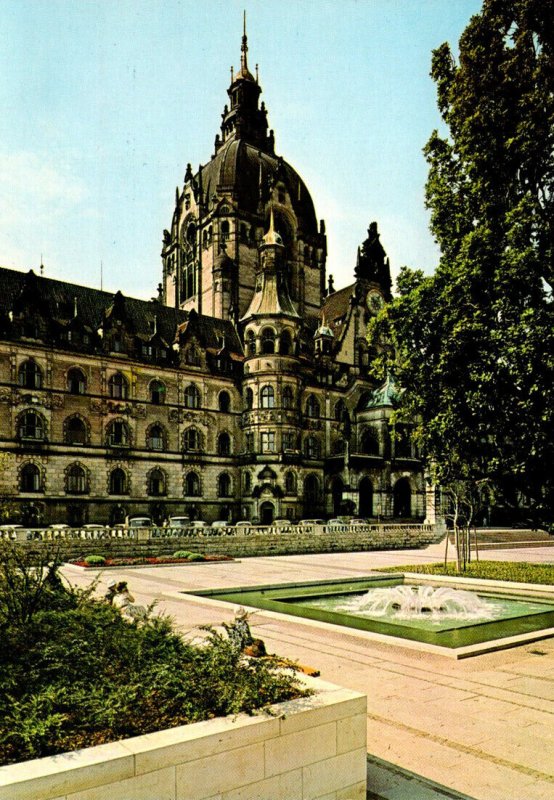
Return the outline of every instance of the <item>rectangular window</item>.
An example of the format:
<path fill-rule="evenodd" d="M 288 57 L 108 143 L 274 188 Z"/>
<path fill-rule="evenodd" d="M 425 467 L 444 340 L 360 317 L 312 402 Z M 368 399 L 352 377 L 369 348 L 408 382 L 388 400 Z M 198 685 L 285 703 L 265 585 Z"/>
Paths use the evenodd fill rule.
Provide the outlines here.
<path fill-rule="evenodd" d="M 282 436 L 283 442 L 283 450 L 294 450 L 294 432 L 283 432 Z"/>
<path fill-rule="evenodd" d="M 268 432 L 262 432 L 261 437 L 261 448 L 262 452 L 275 452 L 275 432 L 270 431 Z"/>

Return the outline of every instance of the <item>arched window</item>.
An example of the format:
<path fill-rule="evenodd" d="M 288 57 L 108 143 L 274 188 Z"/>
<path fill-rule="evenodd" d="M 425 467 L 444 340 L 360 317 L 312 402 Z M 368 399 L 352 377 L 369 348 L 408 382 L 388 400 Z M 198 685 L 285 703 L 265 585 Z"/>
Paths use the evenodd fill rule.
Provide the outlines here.
<path fill-rule="evenodd" d="M 393 513 L 394 517 L 407 518 L 411 517 L 411 489 L 409 481 L 407 478 L 401 478 L 395 483 L 393 490 Z"/>
<path fill-rule="evenodd" d="M 201 450 L 201 438 L 200 433 L 197 429 L 193 427 L 188 427 L 185 431 L 183 435 L 183 448 L 184 452 L 197 452 Z"/>
<path fill-rule="evenodd" d="M 306 438 L 304 445 L 304 450 L 306 458 L 311 459 L 320 459 L 320 445 L 318 439 L 312 436 Z"/>
<path fill-rule="evenodd" d="M 285 355 L 290 355 L 292 350 L 292 341 L 290 333 L 288 330 L 284 330 L 280 336 L 279 348 L 280 354 Z"/>
<path fill-rule="evenodd" d="M 118 372 L 110 377 L 108 383 L 109 394 L 112 399 L 127 399 L 128 395 L 128 382 L 124 375 Z"/>
<path fill-rule="evenodd" d="M 117 467 L 111 471 L 109 478 L 109 493 L 113 495 L 123 495 L 128 493 L 128 484 L 126 472 L 121 468 Z"/>
<path fill-rule="evenodd" d="M 155 468 L 148 474 L 148 494 L 154 496 L 161 496 L 166 494 L 166 483 L 165 476 L 161 469 Z"/>
<path fill-rule="evenodd" d="M 292 409 L 294 400 L 293 397 L 293 391 L 291 387 L 287 385 L 283 387 L 282 394 L 282 405 L 284 409 Z"/>
<path fill-rule="evenodd" d="M 20 365 L 18 373 L 18 383 L 20 387 L 28 389 L 38 389 L 42 388 L 43 382 L 43 378 L 42 371 L 36 362 L 30 359 Z"/>
<path fill-rule="evenodd" d="M 247 410 L 251 410 L 253 406 L 253 391 L 251 388 L 247 388 L 245 394 L 245 402 L 246 408 Z"/>
<path fill-rule="evenodd" d="M 45 424 L 42 416 L 36 412 L 28 410 L 22 413 L 19 419 L 18 428 L 18 434 L 20 438 L 34 440 L 45 440 Z"/>
<path fill-rule="evenodd" d="M 346 410 L 346 406 L 343 400 L 339 399 L 334 407 L 334 419 L 340 422 L 341 421 Z"/>
<path fill-rule="evenodd" d="M 162 382 L 158 380 L 154 380 L 150 382 L 149 390 L 150 402 L 156 405 L 160 405 L 165 402 L 166 388 Z"/>
<path fill-rule="evenodd" d="M 227 497 L 231 496 L 231 479 L 228 473 L 221 473 L 218 478 L 218 497 Z"/>
<path fill-rule="evenodd" d="M 267 385 L 262 387 L 260 395 L 261 401 L 261 407 L 266 409 L 270 408 L 274 408 L 275 404 L 275 396 L 273 387 L 271 385 Z"/>
<path fill-rule="evenodd" d="M 200 405 L 200 393 L 198 389 L 194 384 L 190 384 L 190 385 L 186 387 L 184 394 L 184 404 L 186 408 L 194 409 L 198 409 Z"/>
<path fill-rule="evenodd" d="M 79 368 L 71 368 L 67 374 L 67 388 L 69 393 L 75 395 L 81 395 L 85 393 L 86 389 L 86 379 L 84 374 Z"/>
<path fill-rule="evenodd" d="M 296 493 L 296 486 L 297 486 L 295 473 L 289 470 L 285 475 L 285 493 L 289 495 Z"/>
<path fill-rule="evenodd" d="M 409 428 L 401 424 L 395 425 L 394 436 L 394 452 L 396 458 L 411 458 L 413 454 L 411 437 Z"/>
<path fill-rule="evenodd" d="M 306 416 L 313 418 L 319 418 L 320 414 L 320 406 L 318 401 L 314 394 L 308 396 L 306 404 Z"/>
<path fill-rule="evenodd" d="M 231 455 L 231 440 L 229 434 L 224 432 L 218 436 L 217 445 L 217 449 L 218 455 L 225 456 Z"/>
<path fill-rule="evenodd" d="M 274 331 L 270 328 L 265 328 L 262 332 L 262 354 L 273 354 L 275 351 L 275 335 Z"/>
<path fill-rule="evenodd" d="M 21 470 L 20 477 L 20 492 L 42 492 L 41 479 L 40 469 L 34 464 L 24 464 Z"/>
<path fill-rule="evenodd" d="M 223 412 L 228 412 L 230 409 L 230 394 L 226 391 L 221 391 L 218 397 L 218 402 L 219 410 Z"/>
<path fill-rule="evenodd" d="M 185 495 L 190 496 L 200 496 L 200 481 L 199 477 L 196 472 L 190 472 L 186 475 L 185 482 Z"/>
<path fill-rule="evenodd" d="M 66 475 L 66 492 L 72 494 L 83 494 L 87 492 L 87 478 L 85 470 L 80 464 L 73 464 L 68 469 Z"/>
<path fill-rule="evenodd" d="M 76 445 L 83 445 L 87 443 L 87 431 L 85 423 L 82 419 L 76 416 L 72 416 L 66 422 L 66 435 L 65 437 L 66 443 Z"/>
<path fill-rule="evenodd" d="M 230 225 L 227 220 L 223 220 L 220 225 L 220 237 L 222 243 L 226 242 L 229 238 L 230 230 Z"/>
<path fill-rule="evenodd" d="M 187 243 L 191 249 L 194 256 L 196 253 L 196 226 L 192 221 L 188 226 L 186 232 L 186 239 Z"/>
<path fill-rule="evenodd" d="M 152 450 L 160 451 L 164 450 L 164 431 L 161 425 L 155 424 L 148 429 L 147 436 L 147 447 Z"/>
<path fill-rule="evenodd" d="M 251 330 L 249 330 L 246 336 L 246 352 L 248 356 L 252 356 L 256 354 L 256 338 L 254 332 Z"/>
<path fill-rule="evenodd" d="M 113 446 L 126 447 L 130 445 L 130 431 L 127 423 L 122 420 L 113 420 L 107 427 L 107 444 Z"/>
<path fill-rule="evenodd" d="M 380 454 L 379 440 L 377 432 L 372 428 L 368 428 L 363 431 L 361 439 L 361 452 L 367 455 L 372 455 L 379 456 Z"/>

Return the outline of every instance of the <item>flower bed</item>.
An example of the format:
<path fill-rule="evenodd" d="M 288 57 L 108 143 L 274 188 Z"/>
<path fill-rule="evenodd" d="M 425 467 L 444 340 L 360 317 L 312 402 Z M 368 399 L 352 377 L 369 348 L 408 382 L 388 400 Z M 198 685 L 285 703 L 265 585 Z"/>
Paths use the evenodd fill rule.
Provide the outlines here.
<path fill-rule="evenodd" d="M 190 554 L 195 557 L 153 556 L 107 557 L 102 562 L 94 563 L 89 563 L 86 558 L 72 559 L 66 563 L 86 569 L 103 569 L 113 567 L 139 566 L 144 565 L 153 566 L 160 565 L 183 564 L 209 562 L 230 561 L 234 560 L 231 556 L 211 554 L 202 555 L 198 554 Z"/>

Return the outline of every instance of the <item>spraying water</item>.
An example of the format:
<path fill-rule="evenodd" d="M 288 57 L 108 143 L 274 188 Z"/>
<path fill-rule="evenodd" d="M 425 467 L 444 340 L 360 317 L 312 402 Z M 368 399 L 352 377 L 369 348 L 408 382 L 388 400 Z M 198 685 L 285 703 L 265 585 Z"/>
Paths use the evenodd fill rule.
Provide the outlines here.
<path fill-rule="evenodd" d="M 351 599 L 338 606 L 337 610 L 359 614 L 370 617 L 386 617 L 400 619 L 413 619 L 423 616 L 444 619 L 493 619 L 496 615 L 496 608 L 495 604 L 471 592 L 444 587 L 401 585 L 391 587 L 371 589 L 363 595 Z"/>

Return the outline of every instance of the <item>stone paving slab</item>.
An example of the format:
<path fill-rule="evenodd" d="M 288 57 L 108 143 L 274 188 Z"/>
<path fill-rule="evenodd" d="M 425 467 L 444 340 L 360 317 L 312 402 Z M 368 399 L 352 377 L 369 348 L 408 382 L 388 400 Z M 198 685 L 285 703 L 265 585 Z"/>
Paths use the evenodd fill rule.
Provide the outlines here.
<path fill-rule="evenodd" d="M 474 800 L 548 800 L 554 796 L 554 638 L 459 661 L 364 639 L 352 632 L 300 624 L 291 617 L 267 617 L 257 612 L 251 619 L 253 633 L 265 640 L 268 650 L 320 669 L 322 679 L 363 692 L 368 695 L 368 748 L 371 755 L 386 763 L 374 772 L 376 785 L 368 787 L 374 796 L 388 800 L 436 800 L 461 794 Z M 200 626 L 232 621 L 234 607 L 167 597 L 168 592 L 200 589 L 367 576 L 373 568 L 443 560 L 443 544 L 416 551 L 388 551 L 285 556 L 196 565 L 194 569 L 176 566 L 160 570 L 144 567 L 125 573 L 137 602 L 146 604 L 157 597 L 160 610 L 171 615 L 188 639 L 205 636 Z M 526 550 L 487 552 L 487 560 L 533 561 L 552 564 L 553 549 L 530 548 Z M 88 585 L 94 575 L 78 574 L 67 567 L 64 573 L 79 585 Z M 100 594 L 110 574 L 100 577 Z M 409 770 L 403 785 L 398 770 Z"/>

